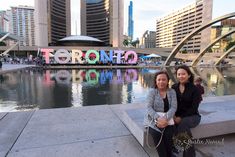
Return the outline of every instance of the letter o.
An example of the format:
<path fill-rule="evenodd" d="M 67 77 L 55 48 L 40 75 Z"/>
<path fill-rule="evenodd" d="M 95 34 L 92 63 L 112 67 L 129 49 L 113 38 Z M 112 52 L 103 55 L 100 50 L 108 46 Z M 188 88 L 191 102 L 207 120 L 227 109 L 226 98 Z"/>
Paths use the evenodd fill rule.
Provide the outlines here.
<path fill-rule="evenodd" d="M 71 56 L 69 52 L 67 50 L 63 49 L 60 49 L 56 51 L 54 58 L 55 59 L 57 63 L 63 64 L 68 63 L 71 58 Z M 62 58 L 66 57 L 66 59 L 65 60 L 61 60 L 60 57 L 64 57 Z"/>
<path fill-rule="evenodd" d="M 95 64 L 98 60 L 99 62 L 100 55 L 99 57 L 99 53 L 95 50 L 88 50 L 85 56 L 86 59 L 89 64 Z M 97 56 L 96 57 L 94 60 L 90 60 L 89 56 L 92 52 L 93 53 Z"/>
<path fill-rule="evenodd" d="M 56 73 L 55 78 L 58 83 L 65 84 L 69 84 L 71 80 L 71 73 L 70 75 L 69 71 L 65 70 L 60 70 Z"/>
<path fill-rule="evenodd" d="M 126 62 L 128 60 L 128 56 L 132 54 L 134 55 L 134 56 L 133 60 L 129 60 L 128 62 L 129 64 L 133 64 L 137 63 L 138 56 L 137 55 L 135 51 L 128 51 L 125 53 L 125 57 L 124 55 Z"/>

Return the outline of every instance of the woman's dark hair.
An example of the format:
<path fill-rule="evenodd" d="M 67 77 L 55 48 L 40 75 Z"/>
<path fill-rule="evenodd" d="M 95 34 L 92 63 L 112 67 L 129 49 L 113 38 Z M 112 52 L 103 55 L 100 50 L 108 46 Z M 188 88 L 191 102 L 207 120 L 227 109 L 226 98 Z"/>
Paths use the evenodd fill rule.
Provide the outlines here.
<path fill-rule="evenodd" d="M 157 88 L 156 82 L 157 76 L 161 74 L 165 74 L 167 78 L 168 81 L 168 83 L 170 79 L 168 73 L 165 71 L 160 71 L 156 73 L 154 79 L 154 88 Z M 169 85 L 168 84 L 168 86 L 169 86 Z"/>
<path fill-rule="evenodd" d="M 176 74 L 177 76 L 177 71 L 180 69 L 184 69 L 188 74 L 189 75 L 190 75 L 189 81 L 190 83 L 194 83 L 194 75 L 191 71 L 187 65 L 181 65 L 177 67 L 176 70 Z"/>

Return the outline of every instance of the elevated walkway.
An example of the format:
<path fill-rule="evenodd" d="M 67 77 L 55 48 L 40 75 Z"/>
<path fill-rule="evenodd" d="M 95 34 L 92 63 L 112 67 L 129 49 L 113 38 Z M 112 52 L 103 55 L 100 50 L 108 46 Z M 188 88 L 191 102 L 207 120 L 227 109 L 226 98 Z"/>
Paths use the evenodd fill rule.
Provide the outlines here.
<path fill-rule="evenodd" d="M 235 108 L 234 104 L 235 100 L 235 96 L 222 96 L 220 97 L 213 97 L 203 98 L 205 99 L 199 108 L 199 111 L 202 116 L 201 123 L 195 128 L 191 129 L 194 138 L 196 139 L 216 136 L 228 134 L 235 133 Z M 127 127 L 130 131 L 136 138 L 140 144 L 144 147 L 146 146 L 146 133 L 143 124 L 144 117 L 146 110 L 146 109 L 145 105 L 140 106 L 142 107 L 128 109 L 124 110 L 124 122 Z"/>

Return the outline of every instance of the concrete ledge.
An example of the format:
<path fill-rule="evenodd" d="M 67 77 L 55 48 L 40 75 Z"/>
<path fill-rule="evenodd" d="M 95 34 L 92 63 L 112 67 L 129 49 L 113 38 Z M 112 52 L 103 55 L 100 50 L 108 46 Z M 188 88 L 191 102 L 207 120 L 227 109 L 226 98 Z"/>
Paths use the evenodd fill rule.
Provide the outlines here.
<path fill-rule="evenodd" d="M 2 112 L 1 114 L 0 112 L 0 120 L 6 115 L 8 114 L 6 112 Z"/>
<path fill-rule="evenodd" d="M 221 101 L 215 100 L 217 102 L 212 102 L 205 104 L 201 104 L 200 109 L 200 113 L 202 116 L 201 122 L 196 128 L 192 128 L 191 130 L 194 138 L 201 138 L 210 137 L 227 134 L 234 133 L 235 133 L 235 107 L 232 102 L 234 102 L 234 100 L 230 101 L 222 101 L 222 98 Z M 124 115 L 125 117 L 124 122 L 127 127 L 130 131 L 135 137 L 142 146 L 144 147 L 146 146 L 145 141 L 146 133 L 143 125 L 144 117 L 146 110 L 144 106 L 140 108 L 138 108 L 128 109 L 124 110 Z"/>

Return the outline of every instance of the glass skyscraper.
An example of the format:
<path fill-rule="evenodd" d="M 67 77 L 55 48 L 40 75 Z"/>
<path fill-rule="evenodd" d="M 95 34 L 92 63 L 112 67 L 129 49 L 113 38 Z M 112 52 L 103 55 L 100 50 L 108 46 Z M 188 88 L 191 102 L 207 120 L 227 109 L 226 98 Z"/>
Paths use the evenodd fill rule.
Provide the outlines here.
<path fill-rule="evenodd" d="M 134 2 L 130 1 L 130 4 L 128 8 L 128 35 L 132 40 L 133 38 L 133 32 L 134 28 L 133 13 L 133 3 Z"/>

